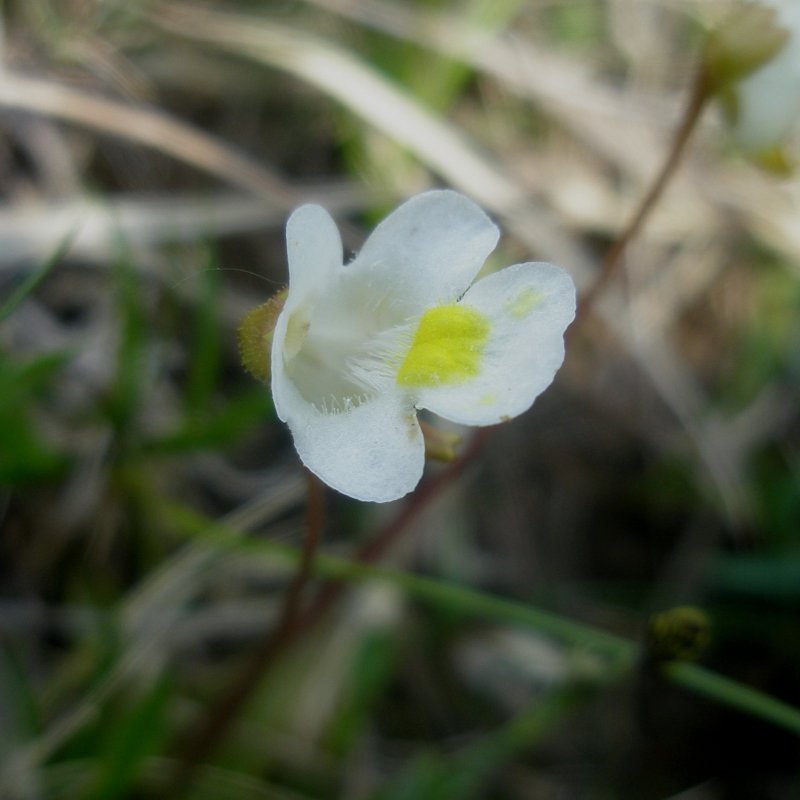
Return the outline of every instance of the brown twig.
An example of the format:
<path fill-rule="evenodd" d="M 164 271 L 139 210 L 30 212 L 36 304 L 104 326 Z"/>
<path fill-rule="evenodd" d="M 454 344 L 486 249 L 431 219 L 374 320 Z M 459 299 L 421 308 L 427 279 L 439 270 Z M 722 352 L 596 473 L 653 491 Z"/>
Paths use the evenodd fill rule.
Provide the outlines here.
<path fill-rule="evenodd" d="M 674 174 L 693 132 L 712 93 L 705 71 L 701 69 L 697 74 L 685 109 L 680 123 L 674 135 L 671 147 L 659 172 L 634 214 L 605 255 L 596 279 L 580 300 L 575 320 L 567 335 L 572 336 L 582 320 L 588 316 L 598 298 L 613 278 L 623 262 L 625 251 L 630 242 L 638 235 Z"/>
<path fill-rule="evenodd" d="M 203 724 L 177 746 L 179 763 L 165 796 L 176 798 L 183 796 L 191 787 L 195 768 L 214 751 L 260 682 L 267 669 L 294 639 L 303 626 L 301 614 L 302 596 L 312 574 L 314 560 L 322 538 L 325 522 L 324 489 L 318 478 L 307 471 L 308 491 L 307 516 L 307 533 L 297 570 L 286 592 L 278 624 L 264 639 L 243 672 L 214 703 Z"/>
<path fill-rule="evenodd" d="M 308 534 L 298 570 L 287 591 L 281 621 L 278 626 L 264 641 L 245 671 L 218 700 L 210 712 L 204 725 L 177 749 L 183 754 L 166 796 L 179 799 L 191 788 L 193 770 L 215 750 L 221 739 L 259 683 L 264 674 L 284 650 L 301 634 L 306 632 L 322 619 L 344 590 L 343 585 L 332 580 L 324 584 L 304 614 L 300 614 L 301 593 L 309 578 L 324 523 L 323 491 L 318 479 L 309 474 Z M 434 477 L 423 483 L 392 520 L 356 552 L 355 560 L 364 563 L 375 562 L 394 545 L 410 524 L 426 507 L 460 476 L 489 439 L 496 428 L 482 428 L 477 431 L 459 457 Z"/>
<path fill-rule="evenodd" d="M 380 559 L 400 538 L 414 519 L 437 497 L 460 476 L 483 448 L 497 428 L 493 427 L 485 427 L 477 430 L 459 456 L 437 475 L 421 484 L 408 501 L 400 510 L 377 534 L 366 541 L 355 554 L 354 561 L 361 563 L 372 563 Z M 323 616 L 340 595 L 344 588 L 343 584 L 330 580 L 322 586 L 302 621 L 302 628 L 311 627 Z"/>

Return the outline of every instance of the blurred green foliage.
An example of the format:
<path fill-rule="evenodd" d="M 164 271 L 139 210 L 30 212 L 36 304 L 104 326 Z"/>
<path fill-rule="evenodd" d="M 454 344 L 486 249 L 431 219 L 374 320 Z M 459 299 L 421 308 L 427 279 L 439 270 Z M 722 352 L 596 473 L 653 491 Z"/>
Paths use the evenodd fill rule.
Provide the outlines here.
<path fill-rule="evenodd" d="M 306 610 L 325 580 L 343 579 L 350 587 L 313 628 L 280 651 L 213 753 L 189 770 L 192 780 L 168 794 L 188 757 L 184 748 L 275 626 L 306 525 L 303 478 L 267 389 L 242 373 L 234 341 L 238 318 L 286 282 L 282 219 L 305 196 L 327 199 L 344 221 L 347 252 L 396 198 L 442 181 L 417 154 L 294 79 L 194 39 L 158 27 L 171 11 L 160 4 L 38 1 L 3 6 L 10 65 L 142 109 L 155 109 L 274 169 L 274 191 L 238 206 L 197 168 L 213 151 L 186 137 L 186 165 L 145 150 L 146 132 L 121 145 L 92 114 L 66 129 L 57 110 L 10 121 L 2 161 L 8 185 L 0 215 L 10 255 L 0 257 L 0 607 L 0 800 L 194 798 L 515 800 L 535 796 L 659 799 L 698 789 L 708 797 L 791 797 L 800 780 L 796 765 L 800 666 L 800 503 L 797 406 L 800 281 L 779 218 L 739 200 L 692 226 L 665 200 L 664 224 L 631 260 L 630 288 L 616 299 L 636 304 L 641 265 L 677 271 L 674 252 L 701 266 L 710 240 L 720 267 L 705 283 L 686 280 L 688 298 L 656 333 L 675 360 L 651 358 L 596 320 L 572 341 L 564 377 L 416 516 L 328 496 L 327 547 L 301 605 Z M 667 53 L 682 55 L 681 70 L 623 49 L 611 17 L 626 4 L 488 2 L 340 3 L 216 4 L 220 14 L 249 13 L 255 33 L 275 23 L 314 33 L 376 71 L 519 182 L 530 208 L 489 209 L 513 232 L 501 245 L 522 260 L 534 258 L 523 235 L 543 207 L 592 265 L 613 239 L 618 212 L 640 194 L 642 154 L 604 126 L 644 92 L 639 115 L 665 119 L 693 57 L 690 40 L 707 21 L 692 4 L 655 4 L 648 10 L 669 16 Z M 576 96 L 527 98 L 444 45 L 460 27 L 509 50 L 521 43 L 576 71 L 550 77 Z M 650 614 L 690 602 L 712 618 L 709 652 L 664 674 L 640 656 Z M 109 202 L 109 236 L 57 235 L 59 203 L 82 196 L 87 185 Z M 705 142 L 702 171 L 711 199 L 725 196 L 744 169 L 721 143 Z M 391 553 L 392 569 L 352 563 L 355 551 L 401 519 L 408 537 Z M 595 119 L 579 88 L 589 85 L 607 96 L 622 87 L 620 105 Z M 21 267 L 17 250 L 32 201 L 41 215 Z M 722 430 L 727 456 L 715 462 L 703 434 L 710 420 Z M 733 424 L 763 399 L 776 398 L 755 426 Z M 441 48 L 413 37 L 414 24 L 437 30 Z M 118 208 L 137 200 L 135 226 Z M 700 401 L 687 411 L 673 385 Z M 642 16 L 642 42 L 660 30 Z M 720 497 L 724 489 L 742 502 L 733 512 Z M 61 302 L 77 307 L 75 318 L 57 313 Z M 221 93 L 209 76 L 230 78 Z"/>

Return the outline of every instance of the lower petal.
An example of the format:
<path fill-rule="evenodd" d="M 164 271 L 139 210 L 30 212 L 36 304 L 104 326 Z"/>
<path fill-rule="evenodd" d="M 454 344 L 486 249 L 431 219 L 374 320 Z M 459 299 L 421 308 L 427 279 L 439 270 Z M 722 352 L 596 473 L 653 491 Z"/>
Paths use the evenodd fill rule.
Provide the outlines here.
<path fill-rule="evenodd" d="M 280 382 L 281 412 L 292 433 L 297 451 L 305 466 L 327 484 L 342 493 L 359 500 L 375 502 L 385 502 L 397 499 L 414 489 L 422 476 L 424 464 L 424 443 L 414 409 L 400 392 L 380 395 L 342 411 L 322 411 L 306 401 L 292 385 L 281 369 Z"/>
<path fill-rule="evenodd" d="M 529 263 L 508 267 L 481 280 L 471 287 L 459 303 L 478 311 L 489 323 L 489 334 L 481 353 L 478 375 L 457 384 L 433 386 L 417 390 L 417 405 L 455 422 L 472 425 L 490 425 L 515 417 L 530 407 L 537 396 L 549 386 L 564 358 L 563 334 L 575 314 L 575 287 L 569 275 L 559 267 L 543 263 Z"/>

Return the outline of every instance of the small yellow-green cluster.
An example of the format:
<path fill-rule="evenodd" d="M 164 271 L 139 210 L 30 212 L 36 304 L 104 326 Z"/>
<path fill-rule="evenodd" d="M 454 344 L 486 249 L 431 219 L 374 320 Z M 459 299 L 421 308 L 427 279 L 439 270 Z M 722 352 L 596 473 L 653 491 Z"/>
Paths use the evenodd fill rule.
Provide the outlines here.
<path fill-rule="evenodd" d="M 283 289 L 261 305 L 250 310 L 241 321 L 238 331 L 238 344 L 240 356 L 244 367 L 257 379 L 268 384 L 270 380 L 270 353 L 275 325 L 278 317 L 283 307 L 287 294 L 287 290 Z"/>

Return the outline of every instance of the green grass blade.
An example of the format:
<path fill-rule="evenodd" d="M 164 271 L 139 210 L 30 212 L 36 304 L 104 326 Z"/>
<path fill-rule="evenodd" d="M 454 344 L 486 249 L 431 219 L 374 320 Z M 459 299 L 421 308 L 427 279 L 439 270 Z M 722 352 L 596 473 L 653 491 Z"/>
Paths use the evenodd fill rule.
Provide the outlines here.
<path fill-rule="evenodd" d="M 129 797 L 147 757 L 157 752 L 160 745 L 166 734 L 165 717 L 173 700 L 174 683 L 170 675 L 159 677 L 153 686 L 149 687 L 143 696 L 134 700 L 121 718 L 115 720 L 106 735 L 98 762 L 98 773 L 82 800 L 112 800 L 116 798 Z"/>
<path fill-rule="evenodd" d="M 186 407 L 189 417 L 204 416 L 209 409 L 218 379 L 221 362 L 221 348 L 222 334 L 220 320 L 220 290 L 219 271 L 214 267 L 213 252 L 209 258 L 209 268 L 203 270 L 200 276 L 200 285 L 194 315 L 191 354 L 187 379 L 186 396 Z"/>
<path fill-rule="evenodd" d="M 315 563 L 315 571 L 324 577 L 351 582 L 381 579 L 401 588 L 412 597 L 458 612 L 506 624 L 529 627 L 570 645 L 592 649 L 607 656 L 621 673 L 635 668 L 641 651 L 638 644 L 619 636 L 526 604 L 486 594 L 469 588 L 400 571 L 353 562 L 330 556 L 319 556 Z M 676 662 L 663 668 L 667 679 L 700 695 L 773 723 L 800 736 L 800 710 L 778 699 L 719 674 L 688 662 Z M 185 532 L 217 543 L 221 548 L 268 558 L 272 563 L 283 561 L 290 565 L 298 562 L 299 551 L 282 543 L 236 537 L 225 527 L 204 519 L 195 512 L 160 498 L 159 509 L 169 522 Z"/>
<path fill-rule="evenodd" d="M 664 667 L 664 673 L 671 682 L 705 697 L 713 699 L 729 707 L 763 719 L 800 736 L 800 710 L 780 700 L 725 676 L 689 662 L 675 662 Z"/>
<path fill-rule="evenodd" d="M 9 318 L 23 302 L 46 278 L 52 271 L 65 257 L 80 230 L 76 227 L 64 237 L 52 255 L 47 259 L 23 281 L 11 295 L 0 307 L 0 324 Z"/>

